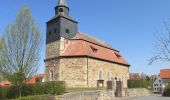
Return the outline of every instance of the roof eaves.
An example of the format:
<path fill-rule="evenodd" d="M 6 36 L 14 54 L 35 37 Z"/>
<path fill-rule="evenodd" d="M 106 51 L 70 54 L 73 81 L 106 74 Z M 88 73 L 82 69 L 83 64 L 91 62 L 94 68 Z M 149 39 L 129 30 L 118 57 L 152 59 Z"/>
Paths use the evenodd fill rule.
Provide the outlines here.
<path fill-rule="evenodd" d="M 59 57 L 69 57 L 67 58 L 72 57 L 87 57 L 96 59 L 109 62 L 117 64 L 124 65 L 128 67 L 132 66 L 129 64 L 122 63 L 114 61 L 109 60 L 96 57 L 88 55 L 75 55 L 77 56 L 73 55 L 69 55 L 67 56 L 63 55 Z"/>

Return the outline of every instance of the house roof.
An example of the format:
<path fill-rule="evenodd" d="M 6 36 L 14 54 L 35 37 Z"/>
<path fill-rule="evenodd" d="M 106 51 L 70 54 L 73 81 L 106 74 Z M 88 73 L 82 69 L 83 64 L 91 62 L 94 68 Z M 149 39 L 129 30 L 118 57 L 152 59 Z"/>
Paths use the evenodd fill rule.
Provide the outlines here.
<path fill-rule="evenodd" d="M 160 76 L 163 80 L 164 79 L 170 78 L 170 69 L 161 69 L 160 72 Z"/>
<path fill-rule="evenodd" d="M 43 74 L 38 74 L 34 76 L 28 79 L 27 79 L 26 83 L 29 84 L 33 84 L 37 82 L 37 78 L 39 78 L 43 79 L 45 75 Z"/>
<path fill-rule="evenodd" d="M 2 81 L 1 83 L 0 81 L 0 86 L 4 86 L 11 85 L 11 82 L 7 81 Z"/>
<path fill-rule="evenodd" d="M 45 75 L 46 74 L 38 74 L 32 77 L 27 79 L 26 82 L 28 84 L 33 84 L 37 82 L 36 79 L 39 78 L 43 79 Z M 1 83 L 0 81 L 0 86 L 4 86 L 11 85 L 11 82 L 7 81 L 2 81 Z"/>
<path fill-rule="evenodd" d="M 77 34 L 74 38 L 70 39 L 66 45 L 66 47 L 64 51 L 61 56 L 66 56 L 68 57 L 77 56 L 75 57 L 80 56 L 86 56 L 96 58 L 103 60 L 104 60 L 117 63 L 122 64 L 129 66 L 129 64 L 128 63 L 120 53 L 118 50 L 114 49 L 109 45 L 93 37 L 86 35 L 82 33 L 77 33 Z"/>

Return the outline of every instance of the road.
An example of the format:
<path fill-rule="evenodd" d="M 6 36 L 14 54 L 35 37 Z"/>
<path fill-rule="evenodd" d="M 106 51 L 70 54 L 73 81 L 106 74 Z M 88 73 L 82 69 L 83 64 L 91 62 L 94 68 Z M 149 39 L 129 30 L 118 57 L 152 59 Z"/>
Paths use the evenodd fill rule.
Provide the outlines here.
<path fill-rule="evenodd" d="M 119 98 L 115 99 L 116 100 L 170 100 L 170 97 L 163 97 L 159 95 L 150 95 L 152 96 L 139 97 L 125 98 L 121 98 L 117 99 Z"/>

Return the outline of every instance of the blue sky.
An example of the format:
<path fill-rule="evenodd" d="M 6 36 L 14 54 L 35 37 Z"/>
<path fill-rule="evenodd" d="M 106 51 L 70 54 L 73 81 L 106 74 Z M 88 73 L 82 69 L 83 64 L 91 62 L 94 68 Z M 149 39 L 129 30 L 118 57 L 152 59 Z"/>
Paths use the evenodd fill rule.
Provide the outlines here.
<path fill-rule="evenodd" d="M 170 63 L 166 62 L 157 62 L 152 65 L 148 66 L 148 59 L 153 56 L 155 51 L 154 46 L 156 44 L 156 40 L 154 36 L 154 32 L 158 30 L 161 34 L 165 32 L 163 23 L 164 21 L 168 23 L 170 22 L 170 0 L 67 0 L 70 8 L 70 15 L 79 22 L 78 27 L 79 31 L 98 38 L 104 41 L 109 44 L 114 48 L 120 50 L 123 55 L 128 61 L 131 65 L 130 72 L 143 72 L 147 74 L 152 74 L 159 73 L 159 70 L 163 68 L 170 68 Z M 34 17 L 36 22 L 41 29 L 44 35 L 44 40 L 45 40 L 46 24 L 44 23 L 54 16 L 54 8 L 58 0 L 1 0 L 0 7 L 0 35 L 4 31 L 5 27 L 10 23 L 15 20 L 16 14 L 22 5 L 27 5 L 31 9 L 33 17 Z M 45 41 L 42 49 L 42 57 L 40 66 L 39 73 L 43 73 L 45 65 L 43 61 L 45 58 Z"/>

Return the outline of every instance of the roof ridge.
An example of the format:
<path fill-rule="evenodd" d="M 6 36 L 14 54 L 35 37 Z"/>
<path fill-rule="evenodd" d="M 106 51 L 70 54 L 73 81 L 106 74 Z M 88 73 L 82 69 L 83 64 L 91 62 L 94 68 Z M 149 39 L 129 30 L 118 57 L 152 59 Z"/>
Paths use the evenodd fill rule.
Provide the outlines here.
<path fill-rule="evenodd" d="M 86 36 L 96 40 L 99 42 L 106 44 L 110 46 L 110 45 L 105 42 L 106 41 L 100 40 L 97 38 L 93 36 L 91 36 L 82 32 L 80 33 L 79 31 L 79 34 L 87 35 Z"/>
<path fill-rule="evenodd" d="M 73 38 L 69 40 L 82 40 L 95 44 L 106 48 L 109 49 L 119 52 L 119 51 L 111 46 L 105 42 L 101 40 L 99 40 L 99 39 L 94 37 L 81 32 L 78 32 L 76 36 Z M 92 41 L 86 39 L 82 37 L 77 36 L 80 35 L 86 36 L 86 37 L 95 41 L 99 43 L 96 43 Z"/>

